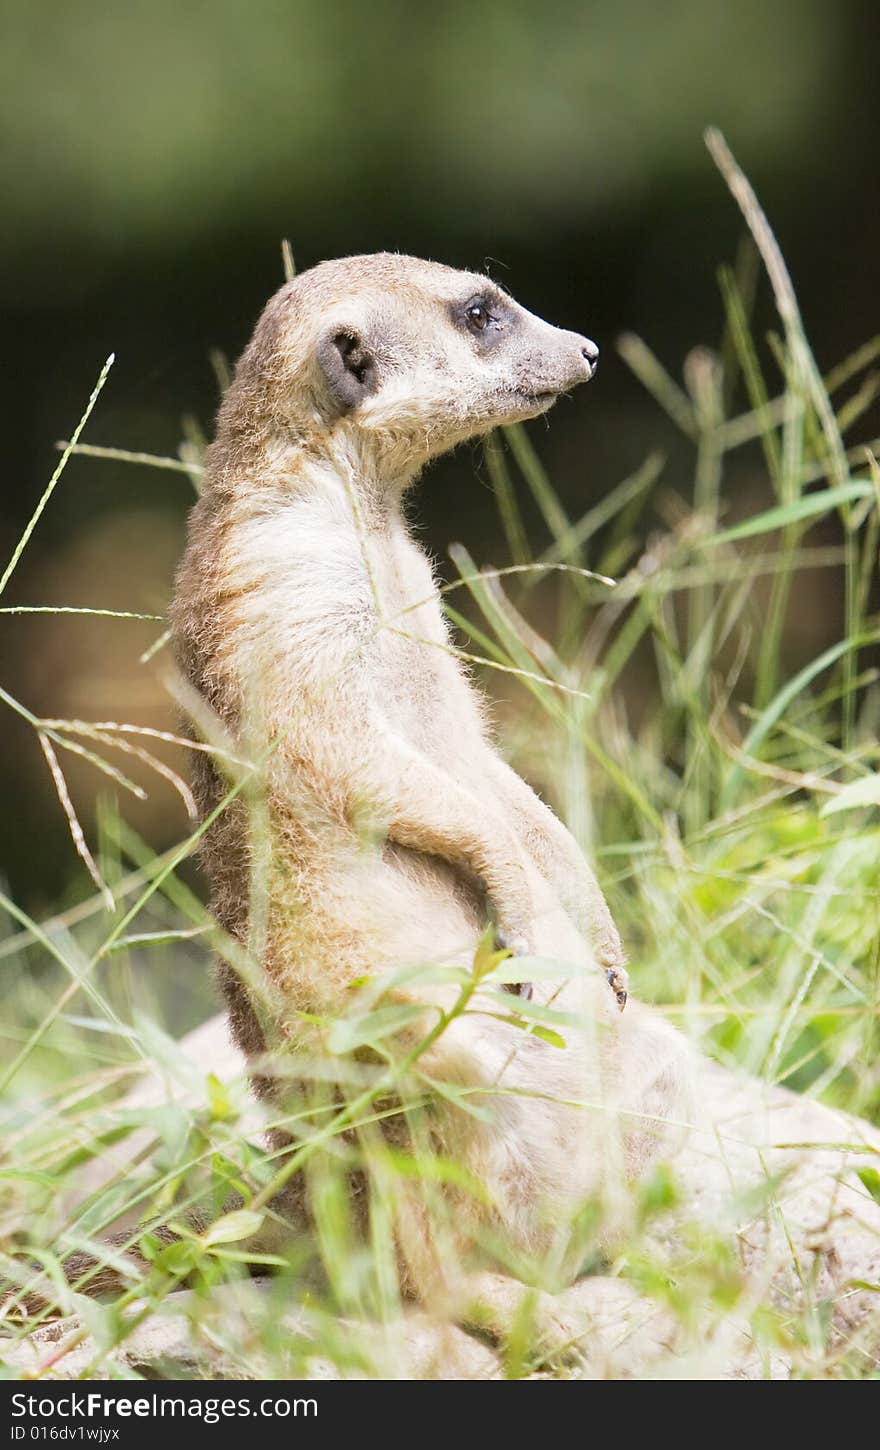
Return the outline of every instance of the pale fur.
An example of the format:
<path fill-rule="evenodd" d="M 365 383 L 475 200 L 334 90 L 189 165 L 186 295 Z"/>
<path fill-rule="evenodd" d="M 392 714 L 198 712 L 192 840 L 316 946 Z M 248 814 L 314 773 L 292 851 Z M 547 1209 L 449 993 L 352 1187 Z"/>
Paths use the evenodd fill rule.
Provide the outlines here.
<path fill-rule="evenodd" d="M 622 1014 L 614 994 L 625 981 L 621 944 L 598 885 L 571 834 L 500 756 L 488 731 L 484 704 L 452 647 L 431 563 L 412 536 L 402 509 L 405 492 L 428 459 L 501 423 L 534 415 L 589 374 L 583 338 L 549 326 L 505 298 L 491 348 L 459 322 L 457 303 L 492 290 L 485 278 L 400 256 L 385 254 L 326 263 L 285 286 L 267 305 L 223 404 L 176 589 L 173 622 L 181 668 L 242 755 L 263 761 L 263 806 L 252 813 L 241 795 L 217 817 L 205 837 L 204 858 L 217 919 L 240 942 L 255 944 L 251 889 L 261 889 L 259 954 L 265 981 L 245 987 L 230 967 L 222 970 L 235 1038 L 248 1056 L 294 1052 L 305 1037 L 298 1013 L 337 1015 L 351 1009 L 351 982 L 417 963 L 469 964 L 489 917 L 516 950 L 575 964 L 563 986 L 538 981 L 534 998 L 578 1015 L 564 1051 L 490 1016 L 469 1014 L 451 1025 L 422 1064 L 435 1076 L 487 1090 L 491 1123 L 449 1107 L 437 1115 L 436 1141 L 488 1186 L 491 1209 L 463 1196 L 457 1221 L 462 1260 L 483 1214 L 527 1250 L 547 1244 L 590 1195 L 611 1195 L 671 1144 L 662 1124 L 686 1119 L 686 1051 L 674 1031 L 633 1001 Z M 341 409 L 319 361 L 324 339 L 342 337 L 371 362 L 373 389 Z M 437 1270 L 420 1225 L 400 1249 L 411 1286 L 420 1292 Z M 228 785 L 205 755 L 198 756 L 195 785 L 204 814 L 216 807 Z M 450 1005 L 456 990 L 441 984 L 395 993 Z"/>

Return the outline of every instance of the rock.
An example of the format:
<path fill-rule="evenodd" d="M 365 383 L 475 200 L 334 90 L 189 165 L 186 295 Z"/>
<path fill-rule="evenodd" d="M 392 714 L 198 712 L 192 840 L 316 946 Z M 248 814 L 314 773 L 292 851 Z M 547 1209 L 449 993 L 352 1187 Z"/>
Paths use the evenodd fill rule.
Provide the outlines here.
<path fill-rule="evenodd" d="M 276 1314 L 272 1286 L 267 1280 L 217 1286 L 208 1297 L 182 1290 L 168 1296 L 161 1309 L 136 1325 L 144 1304 L 133 1303 L 122 1315 L 133 1327 L 118 1347 L 103 1352 L 80 1318 L 70 1317 L 42 1326 L 3 1355 L 2 1360 L 16 1375 L 43 1378 L 99 1378 L 127 1373 L 152 1378 L 247 1378 L 338 1379 L 343 1371 L 311 1346 L 316 1336 L 316 1318 L 303 1308 Z M 346 1377 L 393 1379 L 482 1379 L 500 1376 L 499 1360 L 492 1350 L 453 1325 L 433 1323 L 423 1312 L 411 1311 L 387 1326 L 342 1319 L 333 1327 Z M 274 1359 L 266 1350 L 265 1322 L 270 1315 L 274 1331 L 282 1330 L 286 1348 Z M 278 1341 L 277 1332 L 268 1339 Z"/>
<path fill-rule="evenodd" d="M 559 1323 L 572 1324 L 580 1352 L 566 1372 L 586 1378 L 778 1378 L 809 1365 L 810 1346 L 762 1349 L 753 1342 L 748 1309 L 769 1302 L 798 1313 L 809 1300 L 821 1308 L 839 1341 L 858 1329 L 860 1352 L 868 1359 L 880 1337 L 880 1207 L 857 1175 L 860 1168 L 880 1169 L 880 1131 L 863 1121 L 704 1060 L 697 1068 L 700 1118 L 673 1165 L 683 1202 L 658 1232 L 665 1250 L 674 1258 L 685 1224 L 697 1222 L 735 1244 L 747 1291 L 728 1312 L 714 1312 L 686 1336 L 669 1309 L 620 1278 L 598 1275 L 581 1280 L 557 1299 Z M 271 1282 L 221 1285 L 197 1300 L 191 1291 L 176 1292 L 109 1354 L 116 1372 L 174 1376 L 259 1377 L 278 1373 L 254 1327 L 270 1311 L 292 1340 L 283 1369 L 294 1377 L 336 1378 L 341 1374 L 390 1378 L 495 1378 L 502 1373 L 498 1355 L 462 1330 L 413 1310 L 388 1326 L 338 1321 L 339 1355 L 333 1364 L 308 1347 L 317 1336 L 315 1316 L 304 1309 L 286 1309 L 277 1317 Z M 126 1101 L 132 1106 L 168 1101 L 199 1102 L 209 1071 L 240 1093 L 247 1075 L 244 1060 L 229 1042 L 224 1017 L 216 1016 L 182 1041 L 192 1070 L 182 1075 L 148 1074 Z M 15 1373 L 70 1376 L 106 1372 L 107 1361 L 78 1318 L 42 1326 L 3 1357 Z M 136 1133 L 116 1147 L 111 1160 L 95 1160 L 84 1175 L 83 1192 L 92 1192 L 145 1146 Z M 260 1110 L 249 1106 L 246 1131 L 259 1132 Z"/>

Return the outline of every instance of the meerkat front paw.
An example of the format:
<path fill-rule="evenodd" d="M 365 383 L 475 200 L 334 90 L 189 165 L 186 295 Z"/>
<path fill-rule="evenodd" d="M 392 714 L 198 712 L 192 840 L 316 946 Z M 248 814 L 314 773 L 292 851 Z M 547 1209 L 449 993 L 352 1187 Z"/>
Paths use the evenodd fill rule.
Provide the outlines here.
<path fill-rule="evenodd" d="M 621 1011 L 626 1007 L 629 986 L 628 975 L 623 963 L 623 952 L 616 931 L 612 926 L 611 933 L 602 933 L 598 941 L 593 940 L 593 950 L 596 963 L 603 972 Z"/>
<path fill-rule="evenodd" d="M 592 916 L 587 933 L 595 964 L 603 973 L 621 1011 L 626 1006 L 629 988 L 628 974 L 624 966 L 624 954 L 619 935 L 606 905 L 602 899 L 600 909 Z"/>
<path fill-rule="evenodd" d="M 621 1011 L 626 1005 L 628 998 L 628 975 L 621 965 L 605 969 L 605 975 Z"/>

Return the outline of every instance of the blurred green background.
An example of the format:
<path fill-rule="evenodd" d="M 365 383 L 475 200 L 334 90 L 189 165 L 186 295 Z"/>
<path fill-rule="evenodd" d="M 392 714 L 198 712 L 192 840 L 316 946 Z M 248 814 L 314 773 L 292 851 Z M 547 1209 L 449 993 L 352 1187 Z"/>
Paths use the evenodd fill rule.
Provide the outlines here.
<path fill-rule="evenodd" d="M 165 0 L 120 5 L 101 0 L 5 1 L 0 49 L 0 302 L 4 363 L 4 478 L 0 508 L 0 558 L 6 559 L 56 463 L 55 440 L 69 436 L 108 352 L 118 359 L 86 435 L 90 442 L 174 454 L 185 429 L 209 431 L 218 396 L 212 350 L 235 357 L 281 273 L 280 239 L 289 237 L 300 270 L 328 256 L 388 247 L 494 273 L 533 311 L 593 336 L 604 350 L 598 382 L 533 430 L 538 449 L 572 515 L 639 465 L 650 447 L 669 450 L 669 486 L 687 492 L 690 467 L 676 478 L 677 441 L 613 350 L 622 329 L 643 335 L 677 376 L 691 346 L 717 342 L 722 322 L 715 267 L 735 256 L 742 222 L 701 141 L 706 124 L 719 125 L 762 196 L 788 259 L 820 364 L 826 368 L 877 330 L 880 215 L 877 204 L 877 6 L 869 0 L 620 0 L 353 5 L 344 0 Z M 3 602 L 164 610 L 192 491 L 186 476 L 75 457 Z M 173 724 L 157 675 L 136 662 L 157 626 L 33 616 L 0 618 L 3 683 L 37 713 Z M 23 904 L 35 911 L 87 886 L 60 823 L 58 803 L 33 733 L 6 710 L 0 716 L 0 869 Z M 497 517 L 478 449 L 441 463 L 422 484 L 419 508 L 427 544 L 442 556 L 450 539 L 463 538 L 480 562 L 504 562 Z M 827 597 L 806 601 L 792 648 L 810 653 L 840 632 L 834 585 Z M 132 811 L 133 823 L 161 848 L 185 828 L 170 793 Z M 70 781 L 87 824 L 95 778 L 71 768 Z M 749 496 L 750 459 L 742 453 L 740 508 Z M 758 329 L 773 322 L 767 296 L 760 299 Z M 878 432 L 875 407 L 861 436 Z"/>

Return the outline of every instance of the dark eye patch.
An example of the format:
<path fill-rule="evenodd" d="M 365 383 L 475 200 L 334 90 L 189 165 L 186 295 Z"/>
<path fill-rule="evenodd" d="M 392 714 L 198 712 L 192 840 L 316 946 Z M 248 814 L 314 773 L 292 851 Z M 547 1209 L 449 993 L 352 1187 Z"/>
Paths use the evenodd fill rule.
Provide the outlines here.
<path fill-rule="evenodd" d="M 484 347 L 492 346 L 511 326 L 514 320 L 514 314 L 504 295 L 494 285 L 452 305 L 451 312 L 454 323 L 472 336 Z"/>

